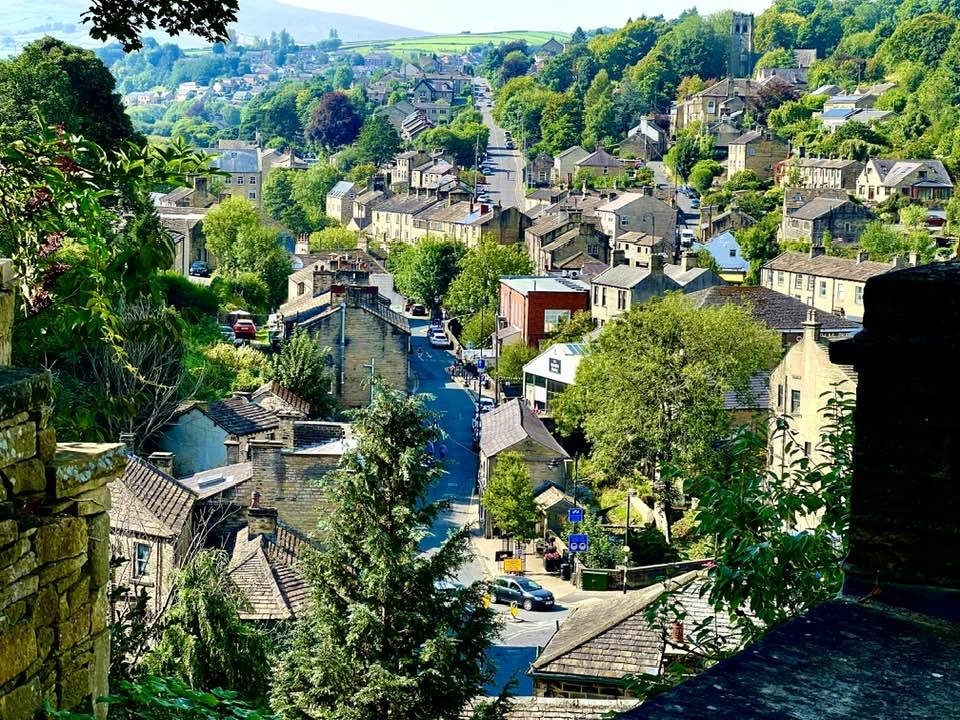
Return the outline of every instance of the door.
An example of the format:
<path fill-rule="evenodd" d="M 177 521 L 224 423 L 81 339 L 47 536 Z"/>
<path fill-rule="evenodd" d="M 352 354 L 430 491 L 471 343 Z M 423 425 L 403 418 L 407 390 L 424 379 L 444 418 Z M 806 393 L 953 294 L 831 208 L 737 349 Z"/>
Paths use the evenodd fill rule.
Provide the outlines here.
<path fill-rule="evenodd" d="M 509 582 L 510 599 L 511 601 L 515 601 L 519 604 L 522 604 L 523 598 L 523 593 L 519 585 L 515 582 Z"/>

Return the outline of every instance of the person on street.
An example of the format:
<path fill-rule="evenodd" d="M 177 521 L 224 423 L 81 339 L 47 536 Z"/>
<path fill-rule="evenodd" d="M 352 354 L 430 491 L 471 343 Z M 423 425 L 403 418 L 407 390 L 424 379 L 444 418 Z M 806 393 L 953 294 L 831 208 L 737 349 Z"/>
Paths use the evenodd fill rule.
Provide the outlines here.
<path fill-rule="evenodd" d="M 445 444 L 441 442 L 438 449 L 439 459 L 444 460 L 446 456 L 447 452 L 447 448 Z"/>

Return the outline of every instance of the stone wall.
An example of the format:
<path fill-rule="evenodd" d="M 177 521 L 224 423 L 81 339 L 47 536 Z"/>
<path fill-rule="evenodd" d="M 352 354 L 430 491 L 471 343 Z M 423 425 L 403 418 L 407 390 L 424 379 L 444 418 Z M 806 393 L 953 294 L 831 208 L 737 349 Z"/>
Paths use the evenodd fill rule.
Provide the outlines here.
<path fill-rule="evenodd" d="M 54 430 L 48 426 L 53 396 L 50 374 L 0 367 L 0 717 L 4 720 L 29 720 L 46 699 L 57 707 L 81 710 L 95 709 L 99 717 L 105 717 L 105 706 L 94 702 L 108 691 L 109 648 L 107 587 L 110 573 L 109 494 L 106 484 L 120 475 L 127 460 L 121 444 L 57 444 Z"/>

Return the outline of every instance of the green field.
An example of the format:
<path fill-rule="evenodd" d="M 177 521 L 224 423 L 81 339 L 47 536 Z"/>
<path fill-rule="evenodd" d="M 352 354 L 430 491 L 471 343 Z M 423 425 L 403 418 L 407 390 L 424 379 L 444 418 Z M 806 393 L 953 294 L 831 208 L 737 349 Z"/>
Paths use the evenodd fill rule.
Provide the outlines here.
<path fill-rule="evenodd" d="M 472 46 L 490 43 L 497 44 L 519 40 L 525 41 L 531 46 L 540 46 L 552 37 L 563 43 L 569 40 L 570 34 L 563 32 L 535 31 L 505 31 L 490 33 L 464 33 L 452 35 L 427 36 L 386 41 L 370 42 L 344 43 L 343 47 L 362 52 L 387 52 L 403 55 L 413 53 L 452 53 L 465 52 Z"/>

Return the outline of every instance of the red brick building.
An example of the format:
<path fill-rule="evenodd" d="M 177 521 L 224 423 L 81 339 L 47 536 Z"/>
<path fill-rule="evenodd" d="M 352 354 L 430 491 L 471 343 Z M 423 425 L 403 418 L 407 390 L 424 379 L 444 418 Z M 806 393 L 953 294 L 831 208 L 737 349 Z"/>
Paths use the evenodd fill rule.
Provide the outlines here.
<path fill-rule="evenodd" d="M 501 277 L 500 284 L 500 315 L 505 318 L 507 326 L 516 328 L 525 343 L 536 348 L 547 334 L 556 330 L 561 321 L 568 319 L 577 311 L 589 309 L 589 286 L 580 280 L 554 277 L 522 277 Z"/>

